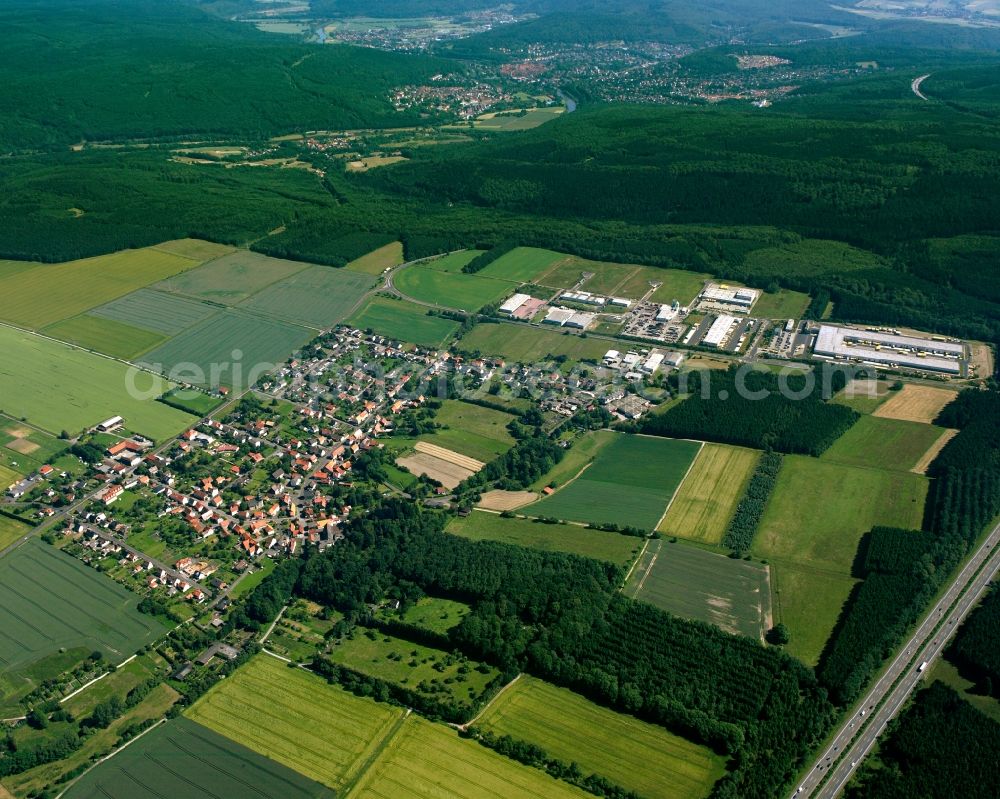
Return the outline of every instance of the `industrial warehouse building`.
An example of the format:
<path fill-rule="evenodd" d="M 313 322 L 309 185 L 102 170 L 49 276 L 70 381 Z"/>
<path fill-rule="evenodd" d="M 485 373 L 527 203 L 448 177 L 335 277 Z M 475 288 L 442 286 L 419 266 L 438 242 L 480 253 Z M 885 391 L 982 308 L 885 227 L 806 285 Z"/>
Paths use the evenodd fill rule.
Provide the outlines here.
<path fill-rule="evenodd" d="M 516 293 L 505 301 L 499 308 L 499 312 L 506 315 L 512 315 L 526 302 L 531 299 L 530 295 L 521 293 Z"/>
<path fill-rule="evenodd" d="M 966 355 L 965 345 L 961 342 L 943 341 L 871 330 L 862 330 L 830 325 L 821 325 L 814 347 L 814 355 L 827 358 L 853 360 L 896 368 L 905 368 L 959 375 Z"/>
<path fill-rule="evenodd" d="M 758 290 L 741 287 L 731 287 L 724 284 L 708 283 L 699 296 L 699 301 L 741 312 L 748 313 L 758 298 L 760 293 Z"/>
<path fill-rule="evenodd" d="M 717 348 L 723 346 L 727 340 L 733 327 L 737 321 L 735 317 L 728 315 L 720 315 L 714 321 L 700 343 L 704 346 L 713 347 Z"/>

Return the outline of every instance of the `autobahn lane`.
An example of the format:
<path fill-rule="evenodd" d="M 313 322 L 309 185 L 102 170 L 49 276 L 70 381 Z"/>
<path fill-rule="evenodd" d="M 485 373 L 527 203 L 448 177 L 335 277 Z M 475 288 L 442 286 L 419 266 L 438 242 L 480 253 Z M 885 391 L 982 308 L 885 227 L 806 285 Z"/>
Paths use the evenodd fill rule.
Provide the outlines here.
<path fill-rule="evenodd" d="M 956 577 L 866 697 L 844 721 L 835 737 L 813 763 L 809 773 L 798 783 L 793 799 L 834 799 L 840 792 L 869 753 L 888 724 L 919 685 L 927 669 L 942 652 L 964 619 L 986 591 L 990 582 L 1000 571 L 1000 523 L 990 533 Z"/>

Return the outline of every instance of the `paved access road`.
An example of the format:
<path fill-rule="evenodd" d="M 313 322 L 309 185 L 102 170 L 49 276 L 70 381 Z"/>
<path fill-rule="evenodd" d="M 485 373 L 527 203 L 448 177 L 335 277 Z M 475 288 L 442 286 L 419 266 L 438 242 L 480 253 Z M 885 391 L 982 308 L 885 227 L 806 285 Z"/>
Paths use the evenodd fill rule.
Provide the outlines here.
<path fill-rule="evenodd" d="M 986 591 L 991 581 L 1000 571 L 1000 523 L 990 533 L 889 667 L 864 700 L 843 723 L 836 736 L 814 762 L 810 771 L 794 790 L 793 799 L 835 799 L 871 750 L 892 719 L 919 685 L 925 673 L 919 670 L 922 663 L 928 663 L 927 669 L 941 653 L 964 619 Z"/>

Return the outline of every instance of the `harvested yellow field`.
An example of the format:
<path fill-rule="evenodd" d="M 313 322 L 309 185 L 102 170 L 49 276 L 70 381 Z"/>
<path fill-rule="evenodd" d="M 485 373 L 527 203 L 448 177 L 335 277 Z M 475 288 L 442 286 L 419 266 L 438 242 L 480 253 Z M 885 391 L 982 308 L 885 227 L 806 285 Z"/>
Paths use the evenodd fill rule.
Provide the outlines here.
<path fill-rule="evenodd" d="M 28 269 L 0 277 L 0 318 L 18 325 L 38 329 L 81 313 L 138 289 L 198 266 L 202 261 L 151 248 L 145 248 L 57 264 L 38 264 Z"/>
<path fill-rule="evenodd" d="M 657 529 L 662 533 L 711 544 L 720 544 L 761 453 L 755 450 L 710 443 L 705 443 Z"/>
<path fill-rule="evenodd" d="M 436 481 L 449 490 L 453 489 L 475 472 L 428 454 L 416 453 L 406 456 L 396 458 L 397 464 L 415 475 L 424 475 Z"/>
<path fill-rule="evenodd" d="M 939 439 L 932 445 L 911 470 L 915 473 L 920 474 L 926 474 L 927 470 L 949 441 L 957 435 L 959 431 L 952 429 L 946 429 Z"/>
<path fill-rule="evenodd" d="M 932 423 L 937 417 L 941 410 L 957 396 L 958 391 L 914 384 L 906 384 L 903 388 L 883 403 L 872 415 L 879 417 L 926 423 Z"/>
<path fill-rule="evenodd" d="M 496 489 L 483 494 L 477 506 L 488 510 L 502 511 L 513 510 L 536 500 L 538 496 L 534 491 L 508 491 Z"/>
<path fill-rule="evenodd" d="M 471 471 L 476 473 L 486 465 L 483 462 L 431 443 L 423 441 L 419 441 L 415 443 L 415 448 L 418 453 L 430 455 L 439 459 Z"/>
<path fill-rule="evenodd" d="M 403 263 L 403 248 L 401 242 L 392 242 L 365 255 L 347 264 L 345 269 L 366 274 L 378 275 L 389 268 Z"/>

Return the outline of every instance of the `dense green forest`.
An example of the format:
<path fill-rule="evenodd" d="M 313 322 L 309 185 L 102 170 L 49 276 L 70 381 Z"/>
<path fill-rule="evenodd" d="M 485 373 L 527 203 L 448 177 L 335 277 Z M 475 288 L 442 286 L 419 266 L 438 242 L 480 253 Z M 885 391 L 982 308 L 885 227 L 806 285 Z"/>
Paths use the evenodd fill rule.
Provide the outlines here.
<path fill-rule="evenodd" d="M 994 588 L 973 612 L 962 626 L 956 639 L 948 653 L 949 658 L 958 664 L 962 671 L 975 681 L 982 693 L 1000 697 L 1000 592 Z"/>
<path fill-rule="evenodd" d="M 918 693 L 915 700 L 892 725 L 888 738 L 881 744 L 877 763 L 865 762 L 856 784 L 847 791 L 848 799 L 902 799 L 906 797 L 933 797 L 937 799 L 985 799 L 996 796 L 996 754 L 1000 749 L 1000 725 L 973 708 L 953 691 L 939 682 Z"/>
<path fill-rule="evenodd" d="M 113 141 L 213 134 L 259 139 L 293 130 L 396 126 L 415 123 L 417 116 L 394 111 L 387 96 L 391 87 L 425 80 L 442 68 L 434 59 L 349 47 L 311 47 L 286 38 L 264 35 L 250 26 L 229 24 L 174 0 L 11 0 L 0 5 L 0 27 L 4 32 L 4 46 L 0 54 L 0 152 L 71 144 L 83 140 Z"/>

